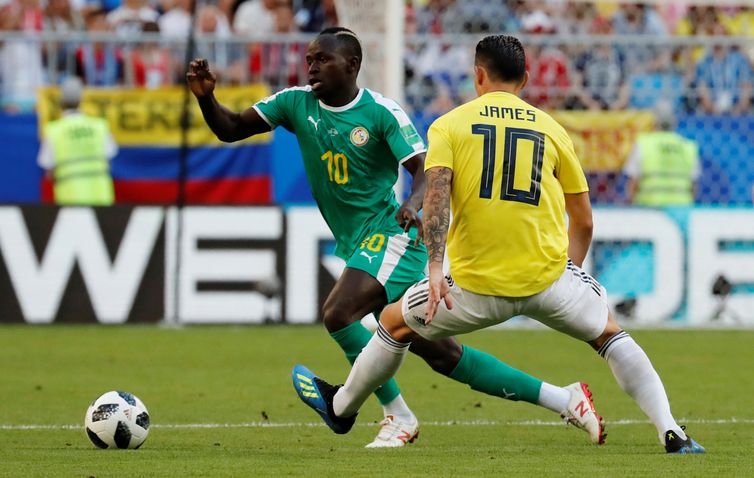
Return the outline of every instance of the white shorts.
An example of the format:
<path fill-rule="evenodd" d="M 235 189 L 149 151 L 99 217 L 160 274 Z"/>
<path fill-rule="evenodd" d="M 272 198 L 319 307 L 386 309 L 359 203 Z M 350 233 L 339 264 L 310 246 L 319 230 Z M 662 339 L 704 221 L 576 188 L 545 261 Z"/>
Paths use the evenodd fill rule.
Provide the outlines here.
<path fill-rule="evenodd" d="M 499 324 L 515 316 L 524 315 L 536 320 L 551 328 L 584 341 L 592 341 L 602 334 L 607 324 L 608 308 L 605 289 L 594 279 L 569 260 L 561 277 L 543 291 L 533 296 L 525 297 L 501 297 L 482 295 L 465 290 L 453 282 L 451 276 L 446 277 L 451 288 L 450 295 L 453 302 L 453 310 L 448 310 L 442 300 L 433 320 L 428 326 L 424 324 L 428 291 L 428 279 L 424 280 L 410 287 L 403 297 L 402 310 L 404 320 L 410 328 L 426 339 L 433 340 L 466 333 Z"/>

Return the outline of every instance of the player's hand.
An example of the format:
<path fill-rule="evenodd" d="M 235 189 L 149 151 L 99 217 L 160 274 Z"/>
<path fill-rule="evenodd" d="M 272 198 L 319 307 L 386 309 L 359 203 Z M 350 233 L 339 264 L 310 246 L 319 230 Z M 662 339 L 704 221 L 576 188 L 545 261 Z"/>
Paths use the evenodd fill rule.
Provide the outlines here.
<path fill-rule="evenodd" d="M 190 62 L 188 71 L 186 75 L 187 81 L 192 92 L 197 98 L 200 98 L 210 94 L 214 91 L 216 81 L 216 77 L 209 68 L 208 63 L 206 59 L 196 59 Z"/>
<path fill-rule="evenodd" d="M 450 290 L 447 280 L 442 272 L 441 268 L 430 268 L 428 291 L 429 292 L 426 310 L 425 325 L 431 323 L 437 311 L 441 300 L 444 301 L 448 310 L 453 309 L 453 303 L 449 294 Z"/>
<path fill-rule="evenodd" d="M 416 245 L 422 240 L 423 232 L 422 221 L 417 211 L 410 207 L 404 205 L 400 207 L 396 214 L 396 219 L 405 232 L 408 233 L 411 227 L 417 227 L 417 234 L 413 244 Z"/>

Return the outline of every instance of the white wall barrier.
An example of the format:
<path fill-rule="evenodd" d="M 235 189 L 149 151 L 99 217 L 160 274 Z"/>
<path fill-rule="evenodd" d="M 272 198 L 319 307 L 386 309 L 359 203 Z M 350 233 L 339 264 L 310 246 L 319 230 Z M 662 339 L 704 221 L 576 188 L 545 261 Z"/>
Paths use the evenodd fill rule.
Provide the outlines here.
<path fill-rule="evenodd" d="M 181 323 L 261 323 L 270 322 L 309 323 L 317 321 L 322 302 L 345 265 L 331 254 L 333 239 L 316 208 L 238 207 L 186 207 L 180 222 L 177 209 L 156 207 L 58 208 L 51 206 L 1 206 L 0 211 L 0 323 L 98 322 L 107 323 L 173 321 Z M 689 209 L 674 212 L 612 208 L 595 210 L 594 246 L 584 267 L 602 280 L 603 271 L 609 293 L 614 283 L 619 290 L 623 279 L 652 285 L 636 294 L 610 293 L 612 304 L 631 298 L 636 306 L 620 318 L 641 325 L 705 325 L 726 324 L 754 326 L 754 209 Z M 596 254 L 601 244 L 626 244 L 641 243 L 651 252 L 649 272 L 639 277 L 628 277 L 641 268 L 630 256 Z"/>

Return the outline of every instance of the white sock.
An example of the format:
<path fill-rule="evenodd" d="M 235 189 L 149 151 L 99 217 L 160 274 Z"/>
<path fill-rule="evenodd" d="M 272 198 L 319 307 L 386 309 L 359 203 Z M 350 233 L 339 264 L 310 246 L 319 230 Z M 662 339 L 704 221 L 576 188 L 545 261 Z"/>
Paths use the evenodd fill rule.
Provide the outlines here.
<path fill-rule="evenodd" d="M 397 397 L 387 404 L 383 405 L 384 416 L 391 415 L 401 422 L 412 423 L 416 422 L 416 417 L 410 409 L 400 393 Z"/>
<path fill-rule="evenodd" d="M 395 341 L 385 329 L 380 325 L 375 333 L 356 359 L 344 386 L 339 389 L 334 398 L 333 409 L 337 416 L 347 417 L 355 415 L 368 397 L 381 385 L 393 376 L 400 367 L 407 352 L 409 344 Z"/>
<path fill-rule="evenodd" d="M 542 382 L 538 401 L 537 404 L 559 414 L 568 408 L 570 397 L 570 392 L 564 388 L 560 387 L 544 382 Z"/>
<path fill-rule="evenodd" d="M 683 439 L 687 439 L 685 434 L 672 415 L 668 399 L 661 380 L 643 349 L 625 332 L 621 331 L 606 342 L 598 351 L 607 361 L 621 388 L 634 399 L 656 427 L 661 442 L 664 446 L 664 435 L 666 431 L 672 430 Z"/>

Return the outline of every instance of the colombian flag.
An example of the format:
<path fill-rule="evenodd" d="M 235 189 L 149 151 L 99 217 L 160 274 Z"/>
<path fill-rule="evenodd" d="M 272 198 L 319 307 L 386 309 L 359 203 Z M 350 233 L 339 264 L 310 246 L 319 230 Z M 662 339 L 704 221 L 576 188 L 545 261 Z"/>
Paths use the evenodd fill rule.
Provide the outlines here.
<path fill-rule="evenodd" d="M 120 150 L 113 160 L 111 172 L 114 180 L 116 202 L 130 204 L 174 204 L 178 199 L 181 145 L 184 134 L 180 125 L 184 99 L 184 90 L 178 86 L 155 90 L 133 89 L 88 89 L 82 100 L 81 110 L 88 114 L 106 118 Z M 228 144 L 219 142 L 204 122 L 196 100 L 191 96 L 189 100 L 190 112 L 189 127 L 186 133 L 189 147 L 186 168 L 186 204 L 269 204 L 272 200 L 271 168 L 272 156 L 271 134 L 260 135 L 244 141 Z M 266 85 L 252 85 L 244 87 L 218 88 L 215 93 L 219 101 L 231 110 L 240 111 L 270 94 Z M 60 116 L 59 94 L 57 88 L 48 88 L 40 92 L 39 110 L 40 132 L 44 123 Z M 51 182 L 45 178 L 42 185 L 42 197 L 44 202 L 53 202 Z"/>

